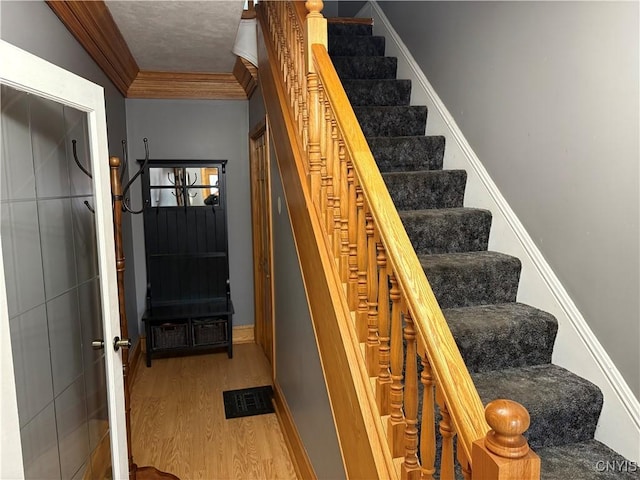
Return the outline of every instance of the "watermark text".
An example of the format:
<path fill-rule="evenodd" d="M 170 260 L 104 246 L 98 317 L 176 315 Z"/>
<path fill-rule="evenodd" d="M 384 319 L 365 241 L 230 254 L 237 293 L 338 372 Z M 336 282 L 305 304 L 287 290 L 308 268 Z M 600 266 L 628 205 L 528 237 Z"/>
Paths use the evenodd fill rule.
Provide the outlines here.
<path fill-rule="evenodd" d="M 632 461 L 626 460 L 618 460 L 606 461 L 602 460 L 597 462 L 596 461 L 595 470 L 599 472 L 628 472 L 632 473 L 640 471 L 637 463 Z"/>

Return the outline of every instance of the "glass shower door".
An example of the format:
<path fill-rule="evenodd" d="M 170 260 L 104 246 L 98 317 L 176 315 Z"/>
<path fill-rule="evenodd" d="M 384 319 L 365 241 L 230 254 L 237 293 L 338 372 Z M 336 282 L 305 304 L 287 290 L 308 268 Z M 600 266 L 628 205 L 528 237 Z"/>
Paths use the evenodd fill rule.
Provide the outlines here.
<path fill-rule="evenodd" d="M 7 372 L 12 373 L 15 394 L 7 387 L 1 392 L 3 435 L 0 439 L 0 476 L 22 472 L 25 478 L 84 479 L 118 478 L 127 476 L 126 437 L 120 356 L 111 349 L 93 350 L 91 341 L 119 335 L 112 220 L 111 216 L 102 89 L 1 41 L 0 51 L 3 61 L 0 70 L 1 138 L 0 163 L 0 267 L 4 288 L 0 295 L 0 331 L 10 347 L 11 361 L 4 355 L 0 362 L 4 384 Z M 78 167 L 73 154 L 74 139 L 78 160 L 95 178 L 90 178 Z M 102 172 L 98 162 L 99 152 L 105 164 Z M 8 456 L 9 449 L 18 455 Z"/>

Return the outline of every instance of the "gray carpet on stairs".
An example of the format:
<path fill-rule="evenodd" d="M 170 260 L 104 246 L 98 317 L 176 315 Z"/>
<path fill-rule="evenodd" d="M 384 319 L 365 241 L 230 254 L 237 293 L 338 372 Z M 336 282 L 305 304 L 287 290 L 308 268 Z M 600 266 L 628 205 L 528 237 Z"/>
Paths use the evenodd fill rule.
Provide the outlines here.
<path fill-rule="evenodd" d="M 555 317 L 545 312 L 525 304 L 514 302 L 446 309 L 443 312 L 468 368 L 471 373 L 534 365 L 549 364 L 558 327 Z"/>
<path fill-rule="evenodd" d="M 466 172 L 462 170 L 443 170 L 445 137 L 425 135 L 427 123 L 427 107 L 409 105 L 411 85 L 408 80 L 396 79 L 397 59 L 384 56 L 385 38 L 372 35 L 372 26 L 351 24 L 329 23 L 329 51 L 393 200 L 480 395 L 485 404 L 496 398 L 510 398 L 526 406 L 531 416 L 531 425 L 526 435 L 531 445 L 542 458 L 542 479 L 557 480 L 640 479 L 639 469 L 624 472 L 635 465 L 593 439 L 604 399 L 600 390 L 590 382 L 552 363 L 552 353 L 558 327 L 557 321 L 551 314 L 516 301 L 521 266 L 519 258 L 488 250 L 492 213 L 464 206 Z"/>
<path fill-rule="evenodd" d="M 430 136 L 422 135 L 420 136 L 388 137 L 367 137 L 368 144 L 381 172 L 396 172 L 426 170 L 442 170 L 445 142 L 444 136 Z"/>
<path fill-rule="evenodd" d="M 405 228 L 412 242 L 413 247 L 418 254 L 431 254 L 479 251 L 487 250 L 489 234 L 491 223 L 491 213 L 487 210 L 467 208 L 445 208 L 441 209 L 433 209 L 400 211 L 399 214 Z"/>

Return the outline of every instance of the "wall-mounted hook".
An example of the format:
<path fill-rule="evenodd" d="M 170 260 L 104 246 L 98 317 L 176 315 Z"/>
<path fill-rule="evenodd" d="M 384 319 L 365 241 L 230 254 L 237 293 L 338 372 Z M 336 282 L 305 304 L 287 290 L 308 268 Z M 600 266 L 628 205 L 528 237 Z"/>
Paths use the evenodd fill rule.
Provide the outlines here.
<path fill-rule="evenodd" d="M 72 143 L 73 157 L 75 161 L 75 162 L 82 172 L 90 178 L 92 178 L 92 174 L 82 165 L 78 159 L 77 153 L 77 149 L 76 145 L 77 141 L 73 138 Z"/>
<path fill-rule="evenodd" d="M 138 176 L 142 174 L 148 163 L 149 159 L 149 154 L 148 139 L 145 137 L 143 140 L 145 148 L 145 159 L 143 163 L 139 169 L 128 182 L 123 189 L 122 194 L 123 199 L 122 204 L 123 211 L 126 211 L 133 214 L 139 214 L 143 212 L 144 206 L 139 210 L 132 210 L 130 206 L 130 199 L 127 194 L 131 186 Z"/>
<path fill-rule="evenodd" d="M 128 155 L 126 145 L 127 147 L 127 143 L 126 139 L 122 140 L 123 160 L 123 162 L 120 168 L 120 182 L 122 183 L 123 181 L 128 168 Z"/>
<path fill-rule="evenodd" d="M 83 203 L 89 210 L 92 214 L 95 214 L 95 211 L 93 207 L 91 207 L 91 206 L 87 200 L 86 199 Z"/>

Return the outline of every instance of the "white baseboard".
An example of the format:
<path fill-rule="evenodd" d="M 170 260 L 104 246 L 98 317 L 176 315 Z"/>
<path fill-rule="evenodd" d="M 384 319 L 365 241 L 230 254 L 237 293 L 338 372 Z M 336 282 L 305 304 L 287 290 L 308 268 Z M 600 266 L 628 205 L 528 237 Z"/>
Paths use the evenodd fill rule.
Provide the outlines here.
<path fill-rule="evenodd" d="M 519 220 L 504 198 L 420 68 L 375 1 L 367 2 L 356 16 L 374 18 L 374 34 L 386 36 L 386 55 L 398 57 L 398 78 L 410 79 L 412 83 L 411 104 L 428 106 L 427 135 L 445 135 L 446 143 L 444 163 L 446 169 L 465 169 L 468 175 L 464 205 L 487 209 L 492 212 L 493 220 L 489 244 L 490 249 L 518 257 L 523 263 L 517 301 L 529 304 L 553 314 L 558 319 L 559 327 L 553 355 L 553 362 L 591 381 L 603 391 L 604 404 L 596 432 L 595 438 L 634 462 L 640 462 L 640 403 L 634 395 L 607 353 Z"/>

